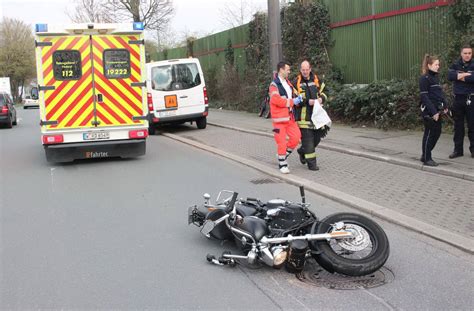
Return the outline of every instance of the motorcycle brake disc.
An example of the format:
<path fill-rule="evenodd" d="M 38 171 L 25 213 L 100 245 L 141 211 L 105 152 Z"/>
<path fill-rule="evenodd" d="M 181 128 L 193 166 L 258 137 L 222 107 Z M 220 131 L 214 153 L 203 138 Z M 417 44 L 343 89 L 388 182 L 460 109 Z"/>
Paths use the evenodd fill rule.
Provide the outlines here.
<path fill-rule="evenodd" d="M 356 252 L 361 251 L 365 249 L 369 246 L 371 242 L 370 237 L 368 233 L 365 229 L 360 226 L 353 224 L 345 224 L 344 230 L 353 233 L 353 238 L 343 239 L 337 240 L 337 244 L 342 248 L 349 251 Z"/>

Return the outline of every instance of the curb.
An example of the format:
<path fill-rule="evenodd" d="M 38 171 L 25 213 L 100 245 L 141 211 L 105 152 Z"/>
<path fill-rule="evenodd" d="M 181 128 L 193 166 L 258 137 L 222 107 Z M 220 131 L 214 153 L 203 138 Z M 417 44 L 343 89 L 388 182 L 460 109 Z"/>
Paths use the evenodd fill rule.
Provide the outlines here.
<path fill-rule="evenodd" d="M 401 226 L 410 230 L 430 237 L 453 246 L 474 255 L 474 241 L 470 239 L 434 226 L 420 221 L 384 207 L 356 197 L 326 186 L 300 177 L 288 175 L 283 175 L 267 166 L 262 164 L 197 142 L 169 133 L 162 133 L 163 136 L 234 161 L 257 170 L 263 173 L 297 186 L 303 185 L 308 190 L 319 195 L 369 214 L 387 221 Z"/>
<path fill-rule="evenodd" d="M 321 142 L 318 147 L 328 150 L 365 158 L 411 168 L 424 171 L 466 180 L 470 181 L 474 181 L 474 174 L 467 174 L 460 171 L 455 171 L 437 167 L 430 167 L 410 161 L 382 155 L 375 153 L 361 151 L 353 149 L 348 149 L 336 146 L 326 142 Z M 207 121 L 209 125 L 247 133 L 259 135 L 273 138 L 273 134 L 261 131 L 245 129 Z"/>

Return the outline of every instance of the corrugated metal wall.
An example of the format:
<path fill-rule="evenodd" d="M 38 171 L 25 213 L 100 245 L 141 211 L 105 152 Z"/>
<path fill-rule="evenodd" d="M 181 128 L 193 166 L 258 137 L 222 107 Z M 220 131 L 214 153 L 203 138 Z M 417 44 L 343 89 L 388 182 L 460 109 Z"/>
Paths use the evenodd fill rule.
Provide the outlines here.
<path fill-rule="evenodd" d="M 334 28 L 331 35 L 335 45 L 329 50 L 330 58 L 334 65 L 343 71 L 345 83 L 367 83 L 377 79 L 391 79 L 395 78 L 406 79 L 418 74 L 422 58 L 425 53 L 442 53 L 446 46 L 446 40 L 443 36 L 447 23 L 446 14 L 448 7 L 440 7 L 427 10 L 400 15 Z M 417 6 L 436 1 L 435 0 L 321 0 L 327 6 L 331 16 L 331 23 L 335 23 Z"/>
<path fill-rule="evenodd" d="M 372 0 L 322 0 L 321 2 L 325 4 L 328 9 L 332 23 L 339 22 L 365 16 L 372 14 Z M 375 0 L 378 1 L 390 2 L 390 0 Z"/>
<path fill-rule="evenodd" d="M 346 83 L 368 83 L 376 79 L 388 79 L 397 78 L 406 79 L 418 74 L 422 58 L 425 53 L 442 53 L 446 45 L 446 40 L 443 36 L 447 21 L 446 17 L 447 7 L 439 7 L 427 10 L 358 23 L 333 29 L 331 35 L 334 45 L 329 51 L 330 58 L 333 64 L 342 70 Z M 331 18 L 331 23 L 336 23 L 401 9 L 408 8 L 436 1 L 437 0 L 321 0 L 328 8 Z M 248 24 L 196 40 L 194 44 L 194 52 L 199 58 L 204 69 L 223 65 L 225 61 L 225 49 L 230 38 L 233 45 L 245 46 L 248 38 Z M 235 63 L 241 73 L 246 65 L 245 51 L 243 47 L 234 49 Z M 168 51 L 168 59 L 186 57 L 186 48 L 177 48 Z M 158 59 L 164 59 L 163 54 L 159 53 Z"/>
<path fill-rule="evenodd" d="M 372 31 L 372 27 L 371 23 L 361 23 L 348 27 L 344 27 L 333 29 L 331 36 L 334 41 L 334 47 L 330 49 L 329 53 L 332 63 L 337 67 L 343 71 L 345 82 L 367 83 L 374 80 L 373 59 L 373 50 L 371 37 Z"/>
<path fill-rule="evenodd" d="M 194 41 L 193 50 L 194 55 L 199 59 L 204 71 L 213 67 L 219 67 L 225 65 L 225 50 L 228 45 L 228 40 L 230 39 L 233 46 L 235 46 L 234 51 L 234 63 L 238 70 L 242 72 L 246 64 L 245 49 L 248 39 L 248 24 L 241 26 L 198 39 Z M 168 50 L 168 54 L 166 59 L 180 58 L 187 57 L 187 47 L 180 47 Z M 161 60 L 165 59 L 164 53 L 158 53 L 157 55 L 153 55 L 151 59 Z"/>

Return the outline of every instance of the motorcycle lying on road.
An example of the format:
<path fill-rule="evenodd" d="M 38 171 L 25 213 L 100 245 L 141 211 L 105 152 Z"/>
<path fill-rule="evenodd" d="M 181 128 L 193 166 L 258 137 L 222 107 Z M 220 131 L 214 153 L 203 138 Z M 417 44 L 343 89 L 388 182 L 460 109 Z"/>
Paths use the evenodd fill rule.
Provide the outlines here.
<path fill-rule="evenodd" d="M 264 203 L 256 198 L 238 199 L 238 192 L 224 190 L 219 193 L 215 204 L 210 204 L 210 194 L 204 194 L 205 204 L 191 206 L 188 210 L 188 224 L 193 224 L 201 228 L 201 233 L 208 238 L 223 240 L 234 240 L 245 255 L 237 255 L 225 251 L 220 258 L 207 254 L 207 260 L 213 264 L 234 266 L 243 261 L 251 265 L 261 263 L 280 269 L 284 264 L 289 272 L 297 273 L 303 270 L 306 259 L 312 256 L 323 268 L 332 273 L 338 273 L 351 276 L 362 276 L 375 272 L 383 266 L 389 255 L 389 242 L 385 233 L 379 225 L 370 219 L 361 215 L 350 213 L 338 213 L 330 215 L 321 220 L 309 209 L 310 204 L 305 202 L 304 188 L 300 186 L 301 203 L 295 203 L 277 198 Z"/>

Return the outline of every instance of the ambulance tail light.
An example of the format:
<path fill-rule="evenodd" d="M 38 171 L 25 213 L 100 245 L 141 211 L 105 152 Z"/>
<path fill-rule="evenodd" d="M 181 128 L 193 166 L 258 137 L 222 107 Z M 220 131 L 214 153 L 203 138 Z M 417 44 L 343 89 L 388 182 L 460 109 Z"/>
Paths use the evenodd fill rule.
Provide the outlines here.
<path fill-rule="evenodd" d="M 132 139 L 143 139 L 148 137 L 148 130 L 144 129 L 145 130 L 135 130 L 129 131 L 129 138 Z"/>
<path fill-rule="evenodd" d="M 147 99 L 148 109 L 150 113 L 153 112 L 153 100 L 152 95 L 151 93 L 147 93 Z"/>
<path fill-rule="evenodd" d="M 209 100 L 208 98 L 207 89 L 205 86 L 203 89 L 204 101 L 207 106 Z"/>
<path fill-rule="evenodd" d="M 64 138 L 62 134 L 60 135 L 43 135 L 42 137 L 42 141 L 44 145 L 57 144 L 62 143 L 64 142 Z"/>

